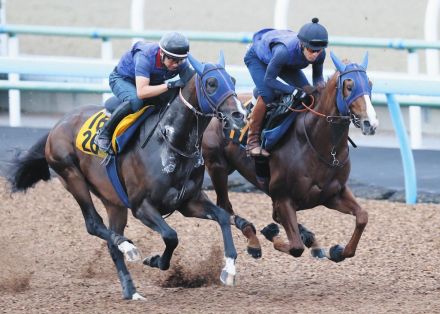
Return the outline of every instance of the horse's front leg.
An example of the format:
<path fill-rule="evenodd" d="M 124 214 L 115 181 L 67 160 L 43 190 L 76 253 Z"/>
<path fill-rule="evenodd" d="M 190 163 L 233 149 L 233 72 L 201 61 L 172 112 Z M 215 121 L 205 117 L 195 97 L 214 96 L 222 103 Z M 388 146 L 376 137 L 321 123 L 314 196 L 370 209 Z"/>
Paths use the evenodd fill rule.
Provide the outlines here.
<path fill-rule="evenodd" d="M 190 201 L 183 207 L 179 210 L 184 216 L 191 217 L 214 220 L 219 223 L 222 233 L 224 245 L 225 259 L 225 265 L 220 276 L 221 283 L 232 287 L 235 283 L 235 276 L 236 274 L 235 261 L 237 254 L 233 240 L 231 229 L 231 218 L 233 217 L 222 208 L 217 206 L 209 200 L 205 193 L 201 192 L 199 197 Z"/>
<path fill-rule="evenodd" d="M 129 261 L 140 259 L 140 254 L 134 245 L 127 241 L 126 241 L 118 246 L 108 241 L 108 248 L 112 259 L 115 265 L 122 287 L 124 299 L 141 300 L 146 299 L 137 292 L 130 274 L 126 266 L 123 253 L 126 255 Z M 123 236 L 127 221 L 127 209 L 124 207 L 115 206 L 104 201 L 103 202 L 106 208 L 109 220 L 109 229 L 122 236 Z"/>
<path fill-rule="evenodd" d="M 305 249 L 301 237 L 301 235 L 297 221 L 296 209 L 293 207 L 289 198 L 283 199 L 273 199 L 274 215 L 284 228 L 289 242 L 284 241 L 279 234 L 279 230 L 277 224 L 271 224 L 267 226 L 261 231 L 266 238 L 270 241 L 273 242 L 274 248 L 280 251 L 291 255 L 295 257 L 300 257 Z"/>
<path fill-rule="evenodd" d="M 133 209 L 133 215 L 143 223 L 152 229 L 160 234 L 165 244 L 165 249 L 162 255 L 155 255 L 144 259 L 143 263 L 151 267 L 155 267 L 160 269 L 165 270 L 169 269 L 172 256 L 174 251 L 178 244 L 178 239 L 176 231 L 169 226 L 165 221 L 162 216 L 156 208 L 151 205 L 145 198 L 141 205 L 137 209 Z"/>
<path fill-rule="evenodd" d="M 243 234 L 248 239 L 247 248 L 247 253 L 254 258 L 260 258 L 262 254 L 261 246 L 256 234 L 255 226 L 247 220 L 235 214 L 228 194 L 228 167 L 227 162 L 223 156 L 208 149 L 205 158 L 205 163 L 214 188 L 217 196 L 217 205 L 225 210 L 232 215 L 234 215 L 233 221 L 235 225 Z"/>
<path fill-rule="evenodd" d="M 350 214 L 356 216 L 356 222 L 355 229 L 348 243 L 345 247 L 338 245 L 331 247 L 328 256 L 328 258 L 336 262 L 340 262 L 346 258 L 349 258 L 354 256 L 359 242 L 363 232 L 368 222 L 368 212 L 360 207 L 351 191 L 348 187 L 345 187 L 338 196 L 332 198 L 329 202 L 325 204 L 328 208 L 334 209 L 346 214 Z"/>

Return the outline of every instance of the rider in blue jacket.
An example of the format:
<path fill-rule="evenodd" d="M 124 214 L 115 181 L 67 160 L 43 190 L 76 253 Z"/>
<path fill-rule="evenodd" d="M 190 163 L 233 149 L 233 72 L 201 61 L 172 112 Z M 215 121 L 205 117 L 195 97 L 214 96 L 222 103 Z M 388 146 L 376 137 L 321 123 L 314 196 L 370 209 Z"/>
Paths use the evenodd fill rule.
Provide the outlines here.
<path fill-rule="evenodd" d="M 111 144 L 111 136 L 118 123 L 127 115 L 137 111 L 146 105 L 152 105 L 161 104 L 170 100 L 169 98 L 172 94 L 170 90 L 183 87 L 192 75 L 192 72 L 186 60 L 189 49 L 189 40 L 183 35 L 176 32 L 171 32 L 163 35 L 158 43 L 148 43 L 140 41 L 134 44 L 133 47 L 122 56 L 117 66 L 109 77 L 109 83 L 113 93 L 122 102 L 116 109 L 95 138 L 95 144 L 102 150 L 108 153 L 112 153 Z M 178 75 L 180 76 L 180 80 L 170 81 L 165 84 L 165 81 Z"/>
<path fill-rule="evenodd" d="M 250 117 L 250 123 L 246 150 L 249 156 L 269 156 L 269 152 L 261 148 L 260 141 L 260 135 L 264 118 L 266 113 L 266 104 L 274 101 L 276 92 L 283 94 L 292 94 L 296 99 L 303 100 L 307 95 L 302 89 L 306 86 L 310 85 L 302 70 L 312 63 L 313 83 L 314 87 L 324 81 L 323 74 L 323 65 L 325 57 L 325 49 L 328 44 L 328 32 L 319 22 L 318 18 L 313 18 L 311 23 L 304 24 L 298 33 L 288 30 L 262 29 L 253 35 L 253 43 L 245 54 L 244 61 L 256 86 L 257 95 L 257 101 Z M 278 76 L 288 84 L 277 80 Z"/>

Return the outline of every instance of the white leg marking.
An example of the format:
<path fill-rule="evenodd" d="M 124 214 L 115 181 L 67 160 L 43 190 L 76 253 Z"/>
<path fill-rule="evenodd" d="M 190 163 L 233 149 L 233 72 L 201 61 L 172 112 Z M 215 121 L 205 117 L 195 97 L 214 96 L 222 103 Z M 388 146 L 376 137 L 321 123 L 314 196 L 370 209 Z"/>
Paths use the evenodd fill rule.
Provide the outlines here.
<path fill-rule="evenodd" d="M 132 262 L 140 262 L 141 260 L 140 252 L 138 250 L 133 244 L 127 241 L 125 241 L 118 245 L 118 249 L 123 253 L 127 260 L 127 261 Z"/>
<path fill-rule="evenodd" d="M 140 300 L 142 301 L 147 299 L 141 295 L 140 294 L 136 292 L 136 293 L 133 294 L 132 299 L 133 300 Z"/>
<path fill-rule="evenodd" d="M 221 281 L 224 285 L 229 286 L 234 286 L 235 284 L 235 274 L 236 276 L 235 260 L 232 258 L 225 258 L 225 266 L 222 271 L 220 278 Z"/>

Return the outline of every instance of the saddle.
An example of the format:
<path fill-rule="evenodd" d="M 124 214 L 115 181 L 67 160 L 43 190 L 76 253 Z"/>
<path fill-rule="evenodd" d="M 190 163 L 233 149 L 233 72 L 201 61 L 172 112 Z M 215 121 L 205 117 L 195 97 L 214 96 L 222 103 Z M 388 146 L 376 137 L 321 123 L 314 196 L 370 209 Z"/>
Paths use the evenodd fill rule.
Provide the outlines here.
<path fill-rule="evenodd" d="M 303 107 L 299 100 L 295 99 L 290 95 L 281 95 L 278 101 L 268 104 L 266 116 L 263 124 L 264 126 L 261 136 L 262 136 L 262 147 L 270 152 L 286 132 L 295 120 L 298 113 L 291 110 L 292 109 L 303 109 Z M 270 178 L 270 170 L 268 162 L 269 159 L 265 157 L 255 157 L 254 160 L 255 164 L 256 176 L 259 185 L 261 189 L 267 191 Z M 247 135 L 249 128 L 249 122 L 240 130 L 225 130 L 225 137 L 244 148 L 246 145 Z M 253 106 L 250 100 L 243 105 L 247 111 L 247 117 L 251 113 Z"/>
<path fill-rule="evenodd" d="M 281 95 L 277 101 L 267 105 L 267 111 L 263 125 L 262 138 L 262 144 L 264 148 L 270 151 L 283 135 L 294 121 L 298 113 L 290 110 L 293 109 L 302 109 L 302 106 L 299 101 L 295 99 L 290 95 Z M 226 138 L 243 147 L 246 147 L 247 138 L 247 134 L 249 127 L 249 121 L 241 130 L 225 130 L 225 134 Z M 253 105 L 250 100 L 243 105 L 247 112 L 247 118 L 250 114 L 254 105 Z"/>

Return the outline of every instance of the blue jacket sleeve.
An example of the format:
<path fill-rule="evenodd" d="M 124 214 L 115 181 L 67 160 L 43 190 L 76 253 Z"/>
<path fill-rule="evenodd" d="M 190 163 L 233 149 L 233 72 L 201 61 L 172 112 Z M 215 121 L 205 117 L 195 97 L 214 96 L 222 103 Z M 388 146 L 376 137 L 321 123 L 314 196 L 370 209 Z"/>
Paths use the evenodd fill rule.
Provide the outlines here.
<path fill-rule="evenodd" d="M 143 53 L 137 52 L 134 56 L 134 58 L 135 76 L 140 76 L 148 78 L 150 78 L 151 71 L 152 67 L 150 63 L 149 64 L 148 59 Z"/>
<path fill-rule="evenodd" d="M 289 57 L 288 48 L 281 44 L 276 44 L 272 49 L 272 57 L 268 65 L 265 75 L 264 81 L 268 87 L 274 90 L 280 91 L 285 94 L 289 94 L 293 92 L 294 87 L 283 83 L 277 79 L 277 78 L 282 70 L 283 66 L 288 63 Z"/>

